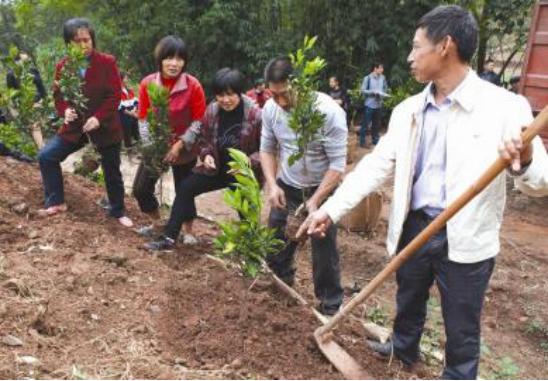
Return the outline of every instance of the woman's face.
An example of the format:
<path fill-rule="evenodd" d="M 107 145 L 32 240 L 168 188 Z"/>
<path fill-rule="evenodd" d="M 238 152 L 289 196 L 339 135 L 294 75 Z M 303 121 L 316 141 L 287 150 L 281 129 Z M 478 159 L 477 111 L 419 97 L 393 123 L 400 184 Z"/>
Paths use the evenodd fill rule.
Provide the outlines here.
<path fill-rule="evenodd" d="M 82 48 L 88 57 L 91 53 L 93 49 L 93 41 L 90 34 L 88 29 L 82 28 L 77 30 L 76 34 L 72 40 L 72 44 L 78 45 Z"/>
<path fill-rule="evenodd" d="M 185 60 L 177 56 L 171 57 L 165 58 L 162 62 L 162 76 L 165 78 L 175 78 L 180 75 L 183 69 L 185 64 Z"/>
<path fill-rule="evenodd" d="M 233 111 L 239 104 L 241 100 L 238 94 L 233 92 L 229 90 L 229 91 L 216 95 L 216 99 L 218 103 L 222 109 L 228 112 Z"/>

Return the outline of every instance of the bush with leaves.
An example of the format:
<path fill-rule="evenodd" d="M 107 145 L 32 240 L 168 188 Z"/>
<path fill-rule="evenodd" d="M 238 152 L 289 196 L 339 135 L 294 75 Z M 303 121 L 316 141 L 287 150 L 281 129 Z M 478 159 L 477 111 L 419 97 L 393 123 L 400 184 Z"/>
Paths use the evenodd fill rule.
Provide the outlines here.
<path fill-rule="evenodd" d="M 18 128 L 12 124 L 0 124 L 0 142 L 1 142 L 12 151 L 18 151 L 32 158 L 36 157 L 38 152 L 35 144 L 24 139 Z"/>
<path fill-rule="evenodd" d="M 150 108 L 147 115 L 148 129 L 148 137 L 143 137 L 138 147 L 145 165 L 150 170 L 160 175 L 168 169 L 168 165 L 164 161 L 165 157 L 170 149 L 170 140 L 173 134 L 169 119 L 169 90 L 160 86 L 153 82 L 148 85 L 147 89 L 150 101 Z"/>
<path fill-rule="evenodd" d="M 34 75 L 32 71 L 32 62 L 29 60 L 17 59 L 20 51 L 14 46 L 10 46 L 8 56 L 3 59 L 4 63 L 11 71 L 19 85 L 19 89 L 7 89 L 1 96 L 0 103 L 0 107 L 9 111 L 8 114 L 12 127 L 19 133 L 22 145 L 34 144 L 32 135 L 33 127 L 42 117 L 41 111 L 42 106 L 36 103 L 36 99 L 37 91 L 34 82 Z"/>
<path fill-rule="evenodd" d="M 223 233 L 215 239 L 215 246 L 217 250 L 217 255 L 222 258 L 228 257 L 234 260 L 246 275 L 255 278 L 265 271 L 265 259 L 267 255 L 278 253 L 279 247 L 285 243 L 275 237 L 275 230 L 261 224 L 261 217 L 262 203 L 260 187 L 255 175 L 251 167 L 249 158 L 241 151 L 234 149 L 229 149 L 230 155 L 234 161 L 228 163 L 236 180 L 234 188 L 225 190 L 225 202 L 240 215 L 239 221 L 233 220 L 220 224 Z"/>

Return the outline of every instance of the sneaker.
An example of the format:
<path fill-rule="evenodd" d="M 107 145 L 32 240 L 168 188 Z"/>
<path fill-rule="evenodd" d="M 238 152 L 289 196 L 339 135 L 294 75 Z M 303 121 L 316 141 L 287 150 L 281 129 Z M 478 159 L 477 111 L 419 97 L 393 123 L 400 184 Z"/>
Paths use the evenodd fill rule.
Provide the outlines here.
<path fill-rule="evenodd" d="M 148 225 L 144 226 L 141 226 L 137 228 L 134 229 L 134 230 L 138 235 L 146 237 L 153 237 L 156 233 L 155 229 L 154 229 L 153 225 Z"/>
<path fill-rule="evenodd" d="M 180 239 L 181 242 L 186 245 L 196 245 L 198 242 L 197 238 L 194 236 L 190 234 L 184 234 Z"/>
<path fill-rule="evenodd" d="M 125 216 L 118 218 L 118 223 L 124 227 L 128 228 L 132 228 L 134 227 L 134 223 L 133 222 L 129 217 Z"/>
<path fill-rule="evenodd" d="M 163 251 L 170 250 L 174 249 L 176 244 L 174 240 L 168 237 L 164 236 L 161 236 L 155 241 L 144 244 L 144 248 L 151 251 Z"/>
<path fill-rule="evenodd" d="M 383 356 L 388 357 L 392 355 L 393 353 L 393 346 L 392 341 L 389 341 L 385 343 L 381 343 L 373 340 L 366 340 L 367 345 L 374 351 L 379 354 Z"/>

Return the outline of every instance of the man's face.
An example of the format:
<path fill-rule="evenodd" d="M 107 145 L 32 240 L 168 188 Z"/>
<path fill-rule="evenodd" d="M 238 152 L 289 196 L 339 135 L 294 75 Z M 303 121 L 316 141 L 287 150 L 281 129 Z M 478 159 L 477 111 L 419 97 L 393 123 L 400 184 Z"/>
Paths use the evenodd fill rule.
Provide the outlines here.
<path fill-rule="evenodd" d="M 378 75 L 382 75 L 384 71 L 384 69 L 383 65 L 381 65 L 375 68 L 374 69 L 375 74 Z"/>
<path fill-rule="evenodd" d="M 93 49 L 93 42 L 90 34 L 88 29 L 83 28 L 79 29 L 78 29 L 72 41 L 73 44 L 78 45 L 84 50 L 85 54 L 89 56 L 91 53 Z"/>
<path fill-rule="evenodd" d="M 288 83 L 289 82 L 269 82 L 269 89 L 272 95 L 272 99 L 283 109 L 286 111 L 290 111 L 294 104 L 294 96 L 292 91 Z"/>
<path fill-rule="evenodd" d="M 439 53 L 439 46 L 430 41 L 427 37 L 425 29 L 419 28 L 416 32 L 413 41 L 413 47 L 408 57 L 408 60 L 412 74 L 419 83 L 426 83 L 435 79 L 442 63 L 442 57 Z"/>
<path fill-rule="evenodd" d="M 337 89 L 338 87 L 338 82 L 336 78 L 330 78 L 329 83 L 330 88 L 333 89 Z"/>
<path fill-rule="evenodd" d="M 489 62 L 485 64 L 485 70 L 489 72 L 493 72 L 494 70 L 494 64 L 493 62 Z"/>
<path fill-rule="evenodd" d="M 261 83 L 262 84 L 257 84 L 257 87 L 256 85 L 255 89 L 257 93 L 261 93 L 264 92 L 265 88 L 265 85 Z"/>

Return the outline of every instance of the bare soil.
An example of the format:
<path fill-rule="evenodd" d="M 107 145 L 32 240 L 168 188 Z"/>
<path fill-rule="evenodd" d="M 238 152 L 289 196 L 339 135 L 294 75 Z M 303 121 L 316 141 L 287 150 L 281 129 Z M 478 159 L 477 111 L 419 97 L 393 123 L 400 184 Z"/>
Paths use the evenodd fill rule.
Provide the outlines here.
<path fill-rule="evenodd" d="M 67 174 L 65 178 L 68 213 L 48 218 L 40 218 L 36 211 L 43 207 L 43 190 L 37 166 L 0 158 L 0 369 L 0 379 L 38 378 L 42 379 L 117 378 L 167 379 L 196 378 L 341 379 L 340 375 L 322 355 L 313 340 L 313 331 L 320 325 L 312 313 L 263 280 L 254 284 L 234 271 L 224 269 L 206 255 L 212 253 L 211 240 L 218 230 L 215 224 L 199 219 L 197 228 L 202 242 L 194 247 L 181 246 L 172 252 L 154 255 L 141 249 L 144 240 L 120 226 L 94 203 L 105 191 L 82 177 Z M 384 362 L 365 349 L 362 332 L 350 323 L 340 331 L 344 337 L 349 337 L 355 353 L 359 347 L 360 360 L 375 378 L 412 378 L 416 376 L 397 367 L 387 368 Z M 133 200 L 128 198 L 129 213 L 140 223 L 151 222 L 139 213 Z M 19 339 L 21 345 L 11 346 L 3 342 L 9 334 Z"/>

